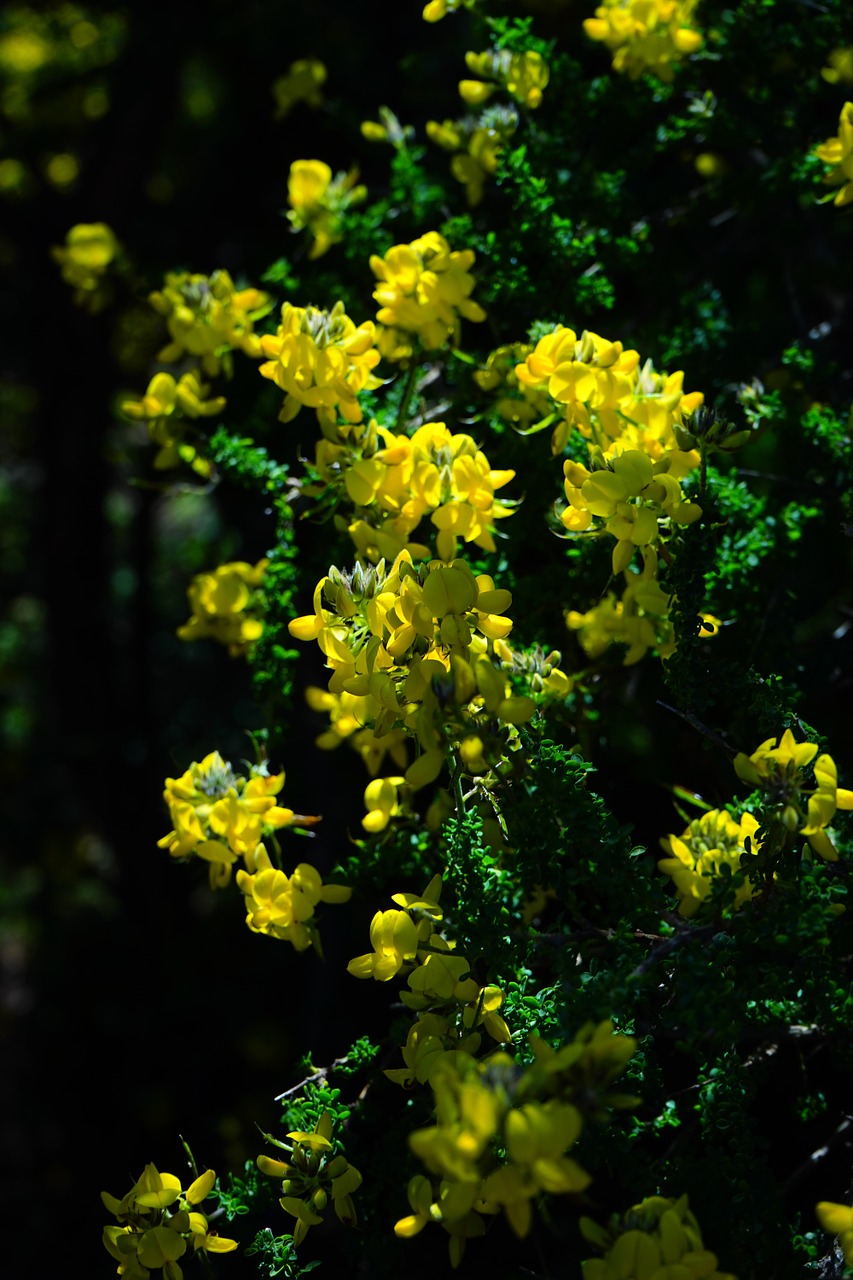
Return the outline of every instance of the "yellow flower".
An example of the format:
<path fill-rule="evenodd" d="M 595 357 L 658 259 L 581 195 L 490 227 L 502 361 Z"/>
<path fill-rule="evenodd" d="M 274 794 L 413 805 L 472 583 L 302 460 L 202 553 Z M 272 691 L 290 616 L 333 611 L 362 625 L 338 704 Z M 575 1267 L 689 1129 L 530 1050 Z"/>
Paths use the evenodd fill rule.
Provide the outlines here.
<path fill-rule="evenodd" d="M 191 370 L 176 380 L 170 373 L 159 373 L 152 378 L 144 395 L 138 401 L 126 400 L 120 404 L 121 412 L 131 419 L 146 421 L 152 441 L 160 446 L 154 460 L 155 469 L 166 469 L 178 466 L 181 461 L 186 461 L 201 475 L 210 476 L 211 464 L 198 454 L 195 447 L 184 440 L 184 430 L 180 419 L 212 416 L 220 413 L 226 404 L 225 398 L 220 396 L 207 399 L 209 386 L 202 384 L 197 373 Z"/>
<path fill-rule="evenodd" d="M 354 168 L 347 173 L 339 172 L 334 178 L 328 165 L 318 160 L 297 160 L 291 166 L 288 182 L 288 202 L 291 206 L 288 219 L 295 230 L 309 229 L 314 239 L 308 258 L 315 259 L 326 253 L 331 246 L 343 239 L 344 214 L 349 207 L 364 200 L 368 189 L 363 185 L 357 185 L 358 171 Z"/>
<path fill-rule="evenodd" d="M 847 1266 L 853 1265 L 853 1208 L 848 1206 L 831 1202 L 821 1202 L 816 1205 L 816 1213 L 821 1226 L 828 1232 L 838 1237 Z"/>
<path fill-rule="evenodd" d="M 279 417 L 282 422 L 292 421 L 303 405 L 315 409 L 321 427 L 330 439 L 337 440 L 336 422 L 339 414 L 348 423 L 360 423 L 363 415 L 356 396 L 362 391 L 380 386 L 382 381 L 371 373 L 381 357 L 375 347 L 375 328 L 371 321 L 356 325 L 346 314 L 340 301 L 328 312 L 309 307 L 300 308 L 285 302 L 276 336 L 266 334 L 261 340 L 262 352 L 268 359 L 260 368 L 261 375 L 274 381 L 287 396 Z"/>
<path fill-rule="evenodd" d="M 604 42 L 613 53 L 613 69 L 619 72 L 625 71 L 632 79 L 650 71 L 666 83 L 673 79 L 675 66 L 682 58 L 698 51 L 703 46 L 703 37 L 693 26 L 693 15 L 698 0 L 606 0 L 595 10 L 595 17 L 584 21 L 584 30 L 590 38 Z"/>
<path fill-rule="evenodd" d="M 259 842 L 269 833 L 290 826 L 311 826 L 320 820 L 315 816 L 296 814 L 293 810 L 279 806 L 276 799 L 284 784 L 284 772 L 270 777 L 264 765 L 254 767 L 247 778 L 235 772 L 231 764 L 214 751 L 208 754 L 200 763 L 194 762 L 180 778 L 167 778 L 164 796 L 174 828 L 158 842 L 158 847 L 167 849 L 172 857 L 182 859 L 194 854 L 209 863 L 212 887 L 218 887 L 228 883 L 234 862 L 243 857 L 249 870 L 254 870 Z"/>
<path fill-rule="evenodd" d="M 540 54 L 532 51 L 517 53 L 504 49 L 478 53 L 468 52 L 465 57 L 466 65 L 471 72 L 495 84 L 485 84 L 480 81 L 465 80 L 459 83 L 459 91 L 465 102 L 472 106 L 479 105 L 490 97 L 496 87 L 504 88 L 519 104 L 528 108 L 537 108 L 541 103 L 544 89 L 549 82 L 549 68 Z"/>
<path fill-rule="evenodd" d="M 821 77 L 830 84 L 847 83 L 853 83 L 853 47 L 847 46 L 837 48 L 831 51 L 828 57 L 828 65 L 821 70 Z"/>
<path fill-rule="evenodd" d="M 822 178 L 825 184 L 841 188 L 836 194 L 833 203 L 839 206 L 853 202 L 853 102 L 848 101 L 844 105 L 840 114 L 838 134 L 814 148 L 814 154 L 831 170 Z"/>
<path fill-rule="evenodd" d="M 74 225 L 67 234 L 65 246 L 51 248 L 51 254 L 61 267 L 62 278 L 75 289 L 74 302 L 95 312 L 104 304 L 106 297 L 101 288 L 109 265 L 113 262 L 121 248 L 112 229 L 104 223 Z"/>
<path fill-rule="evenodd" d="M 391 898 L 403 909 L 380 911 L 375 914 L 370 927 L 370 940 L 374 951 L 352 959 L 348 965 L 348 973 L 358 978 L 372 977 L 379 981 L 387 981 L 403 969 L 409 969 L 415 964 L 419 948 L 430 936 L 435 921 L 441 919 L 442 912 L 438 904 L 441 888 L 441 876 L 434 876 L 423 895 L 397 894 Z"/>
<path fill-rule="evenodd" d="M 726 873 L 730 877 L 738 874 L 742 855 L 749 840 L 753 852 L 758 852 L 761 844 L 754 839 L 760 823 L 753 815 L 746 813 L 737 822 L 726 810 L 710 810 L 689 824 L 681 836 L 670 835 L 661 839 L 661 845 L 669 857 L 659 860 L 658 867 L 672 878 L 679 898 L 679 914 L 688 918 L 694 916 L 704 901 L 711 896 L 714 881 Z M 754 896 L 754 888 L 745 876 L 734 897 L 733 909 L 737 909 Z"/>
<path fill-rule="evenodd" d="M 564 615 L 569 629 L 578 631 L 581 645 L 590 657 L 597 658 L 614 642 L 628 646 L 622 665 L 632 665 L 640 660 L 649 649 L 655 649 L 660 657 L 665 659 L 675 651 L 675 637 L 669 614 L 672 601 L 655 578 L 645 578 L 632 573 L 620 599 L 610 592 L 586 613 L 570 610 Z"/>
<path fill-rule="evenodd" d="M 159 360 L 172 364 L 189 355 L 199 358 L 203 371 L 210 376 L 216 376 L 223 367 L 229 372 L 230 351 L 237 349 L 254 358 L 261 355 L 259 338 L 253 331 L 254 322 L 270 310 L 273 304 L 267 294 L 254 288 L 237 290 L 227 270 L 216 270 L 209 276 L 184 272 L 168 273 L 162 290 L 153 292 L 149 299 L 154 310 L 164 316 L 172 341 L 157 355 Z"/>
<path fill-rule="evenodd" d="M 253 566 L 245 562 L 232 562 L 219 566 L 211 572 L 195 575 L 187 593 L 192 615 L 187 622 L 177 629 L 178 638 L 189 641 L 210 637 L 227 646 L 231 657 L 243 656 L 251 645 L 263 633 L 263 622 L 252 613 L 256 605 L 255 593 L 262 583 L 267 560 L 263 559 Z"/>
<path fill-rule="evenodd" d="M 104 1205 L 118 1220 L 120 1226 L 106 1226 L 103 1235 L 104 1247 L 119 1262 L 118 1273 L 133 1276 L 147 1276 L 150 1268 L 163 1268 L 164 1280 L 182 1280 L 182 1271 L 178 1261 L 188 1250 L 225 1253 L 237 1249 L 237 1241 L 221 1237 L 209 1230 L 207 1217 L 194 1208 L 212 1192 L 216 1178 L 214 1171 L 209 1170 L 197 1177 L 186 1191 L 182 1191 L 179 1179 L 168 1173 L 161 1174 L 153 1164 L 149 1164 L 129 1192 L 120 1200 L 106 1192 L 100 1193 Z"/>
<path fill-rule="evenodd" d="M 583 1236 L 605 1252 L 604 1258 L 582 1261 L 583 1280 L 650 1280 L 654 1276 L 676 1275 L 686 1280 L 737 1280 L 732 1276 L 717 1271 L 717 1256 L 705 1249 L 696 1216 L 689 1210 L 687 1195 L 675 1200 L 653 1195 L 631 1208 L 621 1221 L 606 1231 L 588 1218 L 581 1218 L 580 1225 Z"/>
<path fill-rule="evenodd" d="M 400 788 L 405 787 L 405 778 L 399 776 L 378 778 L 370 782 L 364 792 L 364 802 L 368 813 L 362 820 L 362 827 L 371 834 L 376 834 L 384 830 L 392 819 L 400 814 L 403 807 L 399 798 Z"/>
<path fill-rule="evenodd" d="M 604 530 L 618 540 L 611 557 L 613 574 L 627 570 L 637 548 L 647 548 L 659 541 L 661 524 L 687 525 L 700 518 L 702 512 L 698 505 L 684 498 L 679 482 L 669 474 L 667 458 L 654 464 L 647 454 L 634 450 L 625 450 L 609 460 L 605 467 L 591 471 L 577 463 L 568 460 L 564 465 L 564 487 L 569 506 L 561 513 L 561 521 L 570 533 L 584 532 L 592 527 L 594 517 L 605 521 Z M 647 557 L 644 563 L 647 571 L 650 563 Z"/>
<path fill-rule="evenodd" d="M 272 92 L 276 102 L 276 118 L 280 119 L 286 116 L 296 103 L 303 101 L 313 108 L 321 106 L 323 102 L 321 89 L 327 78 L 327 69 L 321 61 L 312 58 L 296 60 L 292 63 L 287 73 L 273 81 Z"/>
<path fill-rule="evenodd" d="M 320 1224 L 331 1193 L 336 1215 L 345 1225 L 354 1226 L 358 1222 L 351 1195 L 362 1183 L 361 1173 L 340 1154 L 335 1154 L 335 1144 L 332 1139 L 333 1126 L 331 1114 L 325 1110 L 320 1116 L 312 1132 L 293 1131 L 286 1135 L 292 1144 L 290 1150 L 291 1163 L 261 1155 L 257 1158 L 258 1169 L 269 1176 L 280 1178 L 285 1195 L 280 1198 L 280 1204 L 296 1221 L 293 1233 L 294 1245 L 301 1243 L 310 1227 Z"/>
<path fill-rule="evenodd" d="M 458 346 L 460 317 L 478 322 L 485 319 L 485 311 L 469 298 L 475 282 L 469 271 L 475 256 L 472 250 L 452 251 L 446 240 L 436 232 L 430 232 L 408 244 L 399 244 L 388 250 L 384 257 L 370 256 L 370 266 L 380 282 L 372 297 L 381 305 L 377 315 L 379 322 L 417 335 L 426 349 L 436 349 L 450 342 Z"/>
<path fill-rule="evenodd" d="M 315 919 L 315 908 L 319 902 L 342 903 L 349 899 L 352 891 L 347 886 L 325 885 L 315 867 L 301 862 L 290 876 L 273 866 L 263 846 L 258 846 L 254 860 L 257 870 L 253 875 L 242 869 L 237 872 L 236 881 L 244 896 L 247 913 L 246 922 L 250 930 L 290 942 L 298 952 L 314 945 L 322 955 Z"/>
<path fill-rule="evenodd" d="M 750 757 L 738 752 L 733 764 L 740 779 L 748 784 L 767 793 L 767 801 L 777 821 L 790 833 L 796 831 L 805 836 L 811 848 L 827 861 L 837 861 L 838 855 L 826 828 L 830 825 L 837 809 L 853 809 L 853 791 L 838 788 L 836 762 L 826 753 L 815 758 L 819 747 L 810 743 L 798 743 L 788 728 L 780 739 L 771 738 L 762 743 Z M 805 787 L 803 769 L 813 761 L 814 779 L 817 785 L 811 789 Z"/>

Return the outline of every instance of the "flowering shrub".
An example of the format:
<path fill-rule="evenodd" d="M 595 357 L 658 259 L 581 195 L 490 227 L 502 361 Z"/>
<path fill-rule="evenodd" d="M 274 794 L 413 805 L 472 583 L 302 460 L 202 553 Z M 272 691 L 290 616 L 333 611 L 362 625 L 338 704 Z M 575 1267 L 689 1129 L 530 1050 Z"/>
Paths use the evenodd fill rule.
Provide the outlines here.
<path fill-rule="evenodd" d="M 191 1254 L 244 1251 L 267 1274 L 297 1279 L 322 1261 L 341 1275 L 480 1275 L 565 1275 L 577 1280 L 789 1279 L 851 1257 L 852 1220 L 842 1159 L 851 1141 L 844 1084 L 853 1068 L 849 892 L 853 760 L 846 745 L 851 589 L 849 246 L 853 105 L 843 104 L 853 27 L 839 0 L 818 7 L 688 0 L 608 0 L 600 5 L 434 0 L 399 19 L 421 33 L 404 48 L 365 16 L 328 30 L 302 48 L 280 12 L 252 44 L 277 49 L 275 70 L 245 98 L 225 92 L 229 59 L 183 67 L 193 166 L 230 112 L 247 121 L 266 92 L 274 174 L 238 179 L 225 165 L 194 184 L 195 212 L 154 250 L 136 224 L 77 223 L 43 259 L 80 308 L 73 331 L 122 352 L 111 450 L 118 457 L 156 544 L 156 629 L 138 667 L 157 674 L 139 697 L 164 730 L 116 754 L 124 774 L 150 749 L 165 785 L 153 870 L 165 978 L 136 967 L 107 1026 L 133 1024 L 133 1051 L 114 1055 L 128 1097 L 155 1086 L 211 1109 L 213 1132 L 234 1138 L 227 1178 L 195 1173 L 188 1189 L 150 1164 L 125 1198 L 103 1197 L 117 1221 L 103 1241 L 120 1274 L 178 1279 Z M 0 61 L 17 68 L 0 95 L 8 119 L 41 93 L 38 41 L 11 43 L 3 28 Z M 280 1111 L 258 1155 L 250 1069 L 281 1073 Z M 90 632 L 132 633 L 146 609 L 92 613 Z M 204 1068 L 184 1068 L 179 1025 L 206 1035 Z M 171 963 L 175 918 L 197 941 L 189 961 Z M 149 178 L 163 227 L 175 172 Z M 137 589 L 134 574 L 109 565 L 115 600 Z M 25 181 L 0 158 L 0 195 Z M 253 759 L 241 763 L 232 736 L 246 730 Z M 203 275 L 179 265 L 194 261 L 227 263 Z M 110 551 L 142 556 L 143 535 Z M 121 801 L 121 859 L 131 804 Z M 819 139 L 840 109 L 838 138 Z M 103 509 L 123 510 L 117 483 Z"/>

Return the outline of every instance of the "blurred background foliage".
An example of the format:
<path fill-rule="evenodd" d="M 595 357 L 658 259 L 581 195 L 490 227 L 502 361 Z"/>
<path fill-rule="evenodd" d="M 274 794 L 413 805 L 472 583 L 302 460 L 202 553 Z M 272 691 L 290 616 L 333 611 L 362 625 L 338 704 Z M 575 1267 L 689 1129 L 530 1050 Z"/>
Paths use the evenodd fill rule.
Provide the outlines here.
<path fill-rule="evenodd" d="M 38 1232 L 61 1233 L 64 1257 L 106 1276 L 98 1190 L 119 1188 L 149 1160 L 178 1171 L 180 1132 L 203 1163 L 237 1174 L 277 1115 L 271 1098 L 296 1080 L 306 1043 L 320 1064 L 386 1019 L 385 992 L 362 992 L 357 1012 L 325 976 L 356 952 L 374 906 L 366 897 L 348 923 L 327 922 L 324 965 L 312 955 L 287 958 L 243 928 L 233 902 L 211 898 L 203 875 L 180 874 L 154 846 L 169 824 L 159 799 L 164 779 L 215 747 L 233 760 L 254 754 L 244 730 L 270 728 L 273 763 L 288 768 L 287 795 L 304 812 L 325 814 L 318 855 L 328 866 L 349 856 L 363 778 L 305 747 L 319 729 L 297 696 L 282 720 L 273 690 L 213 645 L 184 645 L 176 638 L 191 574 L 231 559 L 259 560 L 276 540 L 276 512 L 246 486 L 204 484 L 188 472 L 164 491 L 144 432 L 117 416 L 116 402 L 146 385 L 165 335 L 146 299 L 168 269 L 216 269 L 302 305 L 344 301 L 357 322 L 373 313 L 367 256 L 435 227 L 476 254 L 477 295 L 489 310 L 478 350 L 525 339 L 530 325 L 563 323 L 619 338 L 704 393 L 717 412 L 757 428 L 746 450 L 711 472 L 717 532 L 696 539 L 680 585 L 727 622 L 713 648 L 686 645 L 664 674 L 651 658 L 634 669 L 609 661 L 596 696 L 571 729 L 598 770 L 595 785 L 639 848 L 678 828 L 669 787 L 679 783 L 720 804 L 733 793 L 730 762 L 695 725 L 722 727 L 735 751 L 781 731 L 783 714 L 800 715 L 829 743 L 849 786 L 853 592 L 850 479 L 852 213 L 825 205 L 813 146 L 832 134 L 850 86 L 820 78 L 832 50 L 853 43 L 853 14 L 845 4 L 776 0 L 704 1 L 697 14 L 708 44 L 669 84 L 614 75 L 606 51 L 583 37 L 580 2 L 491 6 L 506 47 L 539 49 L 552 69 L 543 107 L 516 132 L 479 204 L 471 208 L 442 151 L 425 140 L 426 121 L 457 117 L 465 50 L 484 48 L 487 33 L 466 10 L 426 27 L 417 4 L 213 0 L 209 5 L 8 5 L 0 17 L 1 352 L 0 559 L 7 596 L 0 624 L 0 765 L 6 813 L 0 898 L 0 1049 L 6 1073 L 3 1172 L 22 1250 L 9 1275 L 43 1274 Z M 423 408 L 454 396 L 492 437 L 493 465 L 515 466 L 527 494 L 510 571 L 518 636 L 575 652 L 561 619 L 568 568 L 582 609 L 599 593 L 602 567 L 545 531 L 559 487 L 545 437 L 520 438 L 488 410 L 463 361 L 449 361 L 444 385 L 423 390 Z M 347 217 L 344 242 L 315 264 L 284 219 L 289 164 L 311 156 L 360 173 L 370 198 Z M 97 314 L 77 310 L 49 252 L 76 222 L 111 225 L 126 251 L 125 273 Z M 767 1097 L 759 1146 L 787 1127 L 800 1165 L 831 1134 L 805 1049 L 788 1039 L 778 1109 Z M 314 426 L 300 418 L 281 451 L 277 393 L 242 365 L 229 389 L 229 425 L 279 456 L 308 455 Z M 694 1127 L 713 1122 L 737 1132 L 762 1072 L 735 1070 L 712 1034 Z M 296 58 L 320 57 L 329 71 L 321 107 L 278 112 L 272 86 Z M 385 103 L 416 133 L 407 151 L 366 143 L 358 127 Z M 785 1212 L 845 1193 L 842 1144 L 820 1190 L 798 1173 Z M 737 1174 L 745 1152 L 735 1141 L 716 1171 L 749 1217 L 761 1196 Z M 325 533 L 301 527 L 299 541 L 306 584 L 329 567 Z M 604 1018 L 620 974 L 577 1002 Z M 834 1034 L 850 1058 L 851 1021 L 836 997 Z M 838 993 L 850 982 L 850 956 L 838 954 Z M 303 654 L 299 682 L 318 678 L 319 663 Z M 833 1064 L 824 1089 L 849 1089 Z M 428 1241 L 427 1256 L 443 1262 L 444 1240 Z M 675 1104 L 649 1123 L 663 1132 Z M 737 1016 L 721 997 L 719 1018 Z"/>

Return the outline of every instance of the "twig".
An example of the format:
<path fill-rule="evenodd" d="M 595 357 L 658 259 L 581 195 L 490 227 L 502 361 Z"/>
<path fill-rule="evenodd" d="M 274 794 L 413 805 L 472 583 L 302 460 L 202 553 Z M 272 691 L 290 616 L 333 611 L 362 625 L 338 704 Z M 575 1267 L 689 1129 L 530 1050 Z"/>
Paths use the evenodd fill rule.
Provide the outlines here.
<path fill-rule="evenodd" d="M 278 1101 L 291 1096 L 299 1092 L 307 1085 L 327 1078 L 328 1074 L 337 1067 L 345 1064 L 348 1060 L 348 1055 L 344 1055 L 343 1057 L 337 1058 L 328 1066 L 318 1069 L 311 1075 L 307 1077 L 281 1094 L 276 1096 L 274 1100 Z"/>
<path fill-rule="evenodd" d="M 823 1161 L 853 1127 L 853 1117 L 846 1115 L 825 1144 L 814 1151 L 810 1155 L 782 1184 L 781 1193 L 784 1196 L 810 1173 L 816 1165 Z"/>

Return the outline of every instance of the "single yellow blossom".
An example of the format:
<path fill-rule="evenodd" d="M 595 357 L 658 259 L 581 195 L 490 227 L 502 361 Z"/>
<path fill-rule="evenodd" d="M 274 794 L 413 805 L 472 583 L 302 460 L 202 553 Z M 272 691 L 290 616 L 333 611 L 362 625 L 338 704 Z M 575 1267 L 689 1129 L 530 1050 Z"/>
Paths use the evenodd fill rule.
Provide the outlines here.
<path fill-rule="evenodd" d="M 825 81 L 832 84 L 847 83 L 853 83 L 853 47 L 847 46 L 833 49 L 828 56 L 828 65 L 822 69 L 820 74 Z"/>
<path fill-rule="evenodd" d="M 60 264 L 62 278 L 75 289 L 74 302 L 96 312 L 104 303 L 107 297 L 102 288 L 107 270 L 121 250 L 113 230 L 106 223 L 76 224 L 67 233 L 65 246 L 55 247 L 50 251 L 54 260 Z"/>

